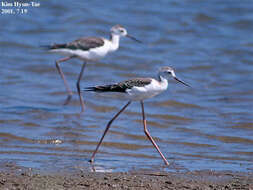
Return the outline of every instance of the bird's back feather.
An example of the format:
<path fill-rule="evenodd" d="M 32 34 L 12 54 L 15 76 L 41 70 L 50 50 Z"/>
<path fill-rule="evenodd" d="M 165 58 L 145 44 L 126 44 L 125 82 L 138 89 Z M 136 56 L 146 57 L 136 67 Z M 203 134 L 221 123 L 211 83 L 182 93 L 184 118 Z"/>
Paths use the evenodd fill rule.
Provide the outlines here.
<path fill-rule="evenodd" d="M 49 50 L 63 49 L 78 50 L 78 49 L 82 50 L 87 51 L 92 48 L 100 47 L 104 45 L 104 40 L 102 38 L 92 37 L 85 37 L 78 39 L 69 43 L 63 44 L 55 44 L 47 46 L 44 47 L 48 47 Z"/>
<path fill-rule="evenodd" d="M 126 92 L 127 89 L 130 89 L 134 87 L 142 87 L 147 85 L 151 83 L 152 81 L 152 79 L 150 78 L 134 78 L 136 79 L 132 79 L 124 81 L 123 81 L 119 83 L 109 85 L 105 85 L 90 87 L 83 89 L 86 91 L 104 92 L 122 92 L 122 93 Z"/>

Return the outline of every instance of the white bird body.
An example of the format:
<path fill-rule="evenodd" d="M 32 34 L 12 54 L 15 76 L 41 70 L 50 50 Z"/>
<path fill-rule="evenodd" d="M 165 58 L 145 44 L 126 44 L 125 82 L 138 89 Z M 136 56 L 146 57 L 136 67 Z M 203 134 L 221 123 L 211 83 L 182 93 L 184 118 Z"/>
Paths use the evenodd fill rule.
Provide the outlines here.
<path fill-rule="evenodd" d="M 119 99 L 123 99 L 131 101 L 142 101 L 149 98 L 153 97 L 161 93 L 167 89 L 168 87 L 168 81 L 169 76 L 171 76 L 176 80 L 188 86 L 187 84 L 177 78 L 174 71 L 171 67 L 164 67 L 162 68 L 161 68 L 158 75 L 159 79 L 158 80 L 151 78 L 136 78 L 120 82 L 115 84 L 98 86 L 90 87 L 85 89 L 86 91 L 105 92 L 117 93 Z"/>
<path fill-rule="evenodd" d="M 158 95 L 167 89 L 168 85 L 168 81 L 165 79 L 163 77 L 161 81 L 157 81 L 156 79 L 151 79 L 151 83 L 147 85 L 142 87 L 138 87 L 136 86 L 126 90 L 127 95 L 125 98 L 125 99 L 134 101 L 138 101 L 146 99 L 151 98 Z"/>
<path fill-rule="evenodd" d="M 63 48 L 55 49 L 51 49 L 50 52 L 55 53 L 59 53 L 66 56 L 74 56 L 78 58 L 83 61 L 97 61 L 105 57 L 108 53 L 116 51 L 119 48 L 120 36 L 116 35 L 112 35 L 112 40 L 109 40 L 105 38 L 101 38 L 99 39 L 103 40 L 103 45 L 88 49 L 88 50 L 77 49 Z"/>

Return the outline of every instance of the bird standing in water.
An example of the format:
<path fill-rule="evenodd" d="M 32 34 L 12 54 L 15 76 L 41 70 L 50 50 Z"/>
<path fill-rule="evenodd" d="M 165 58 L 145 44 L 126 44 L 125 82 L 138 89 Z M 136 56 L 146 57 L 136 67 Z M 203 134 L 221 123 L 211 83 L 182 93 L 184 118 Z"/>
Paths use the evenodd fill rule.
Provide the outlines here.
<path fill-rule="evenodd" d="M 77 80 L 76 85 L 80 101 L 81 107 L 81 112 L 85 111 L 84 110 L 84 101 L 80 89 L 80 81 L 82 77 L 86 64 L 86 62 L 95 61 L 99 60 L 105 56 L 110 52 L 116 51 L 119 47 L 120 37 L 128 37 L 138 42 L 141 42 L 128 34 L 127 31 L 122 25 L 116 25 L 111 28 L 111 34 L 110 39 L 99 37 L 84 37 L 76 40 L 69 43 L 61 44 L 54 44 L 47 47 L 50 52 L 59 53 L 65 55 L 66 57 L 56 61 L 56 67 L 60 75 L 64 82 L 65 87 L 67 91 L 68 95 L 64 103 L 66 106 L 70 101 L 73 94 L 66 80 L 62 70 L 59 63 L 67 61 L 73 58 L 77 58 L 83 61 L 80 73 Z"/>
<path fill-rule="evenodd" d="M 151 78 L 136 78 L 124 81 L 119 83 L 108 85 L 90 87 L 83 89 L 86 91 L 92 91 L 101 93 L 110 92 L 118 93 L 121 98 L 128 100 L 127 104 L 109 121 L 103 134 L 91 158 L 90 162 L 93 162 L 96 154 L 104 138 L 112 123 L 127 107 L 133 101 L 140 101 L 141 106 L 142 110 L 142 115 L 144 130 L 144 132 L 149 140 L 151 141 L 153 145 L 159 153 L 166 165 L 170 165 L 153 139 L 147 129 L 147 127 L 144 109 L 144 105 L 143 100 L 153 97 L 161 93 L 167 89 L 168 85 L 168 81 L 169 77 L 173 78 L 177 81 L 187 86 L 190 86 L 184 82 L 176 77 L 174 70 L 170 67 L 164 67 L 160 68 L 158 76 L 158 80 Z"/>

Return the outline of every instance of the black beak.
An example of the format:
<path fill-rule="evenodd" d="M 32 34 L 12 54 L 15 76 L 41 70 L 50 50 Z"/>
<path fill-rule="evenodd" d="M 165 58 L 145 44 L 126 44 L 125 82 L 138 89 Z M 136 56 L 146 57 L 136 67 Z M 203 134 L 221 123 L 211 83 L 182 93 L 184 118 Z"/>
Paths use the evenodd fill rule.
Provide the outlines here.
<path fill-rule="evenodd" d="M 141 43 L 143 42 L 139 40 L 134 37 L 127 34 L 126 37 L 127 37 L 139 43 Z"/>
<path fill-rule="evenodd" d="M 185 86 L 192 87 L 181 80 L 176 77 L 174 77 L 175 80 L 185 85 Z"/>

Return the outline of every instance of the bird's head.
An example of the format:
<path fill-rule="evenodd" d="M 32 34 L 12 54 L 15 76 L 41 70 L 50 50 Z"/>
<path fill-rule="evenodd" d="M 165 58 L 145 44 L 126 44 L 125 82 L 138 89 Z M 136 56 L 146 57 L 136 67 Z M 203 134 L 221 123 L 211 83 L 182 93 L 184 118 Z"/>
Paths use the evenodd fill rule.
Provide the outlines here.
<path fill-rule="evenodd" d="M 168 66 L 166 66 L 159 69 L 159 76 L 164 78 L 166 79 L 170 79 L 168 78 L 172 77 L 177 81 L 185 85 L 186 86 L 190 87 L 191 86 L 187 84 L 178 78 L 176 76 L 174 69 Z"/>
<path fill-rule="evenodd" d="M 112 36 L 113 35 L 117 35 L 123 37 L 127 37 L 137 42 L 141 43 L 142 42 L 138 40 L 134 37 L 129 35 L 126 29 L 121 25 L 117 24 L 118 25 L 113 26 L 110 31 L 111 31 Z"/>
<path fill-rule="evenodd" d="M 115 35 L 123 36 L 127 36 L 127 30 L 122 26 L 118 24 L 114 26 L 111 28 L 111 33 Z"/>

